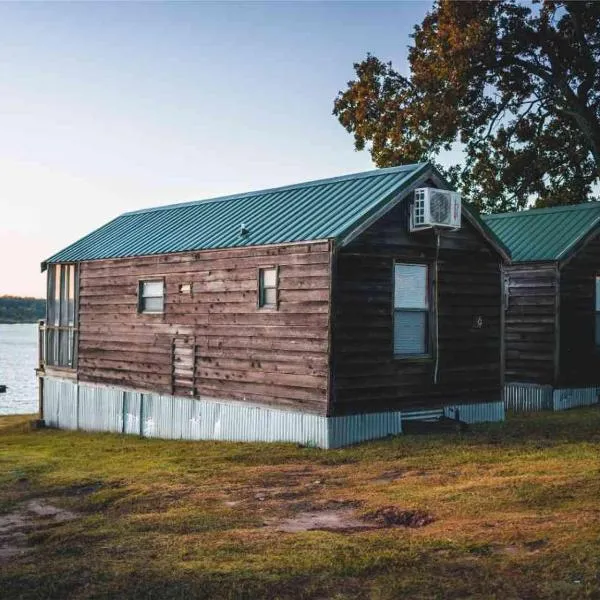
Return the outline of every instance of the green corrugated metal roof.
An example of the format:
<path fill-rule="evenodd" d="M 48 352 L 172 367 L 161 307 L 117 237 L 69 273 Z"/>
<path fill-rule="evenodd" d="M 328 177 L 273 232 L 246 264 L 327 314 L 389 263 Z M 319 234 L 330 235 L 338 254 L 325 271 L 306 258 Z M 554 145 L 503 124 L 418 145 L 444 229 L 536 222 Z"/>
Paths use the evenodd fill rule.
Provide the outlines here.
<path fill-rule="evenodd" d="M 385 207 L 388 202 L 428 172 L 440 176 L 428 162 L 371 171 L 243 194 L 146 209 L 123 214 L 49 258 L 45 263 L 68 262 L 223 248 L 252 246 L 327 239 L 340 239 Z M 500 247 L 500 243 L 489 229 L 471 214 L 471 218 L 478 222 L 490 239 Z M 248 231 L 248 235 L 240 236 L 240 226 L 243 222 Z"/>
<path fill-rule="evenodd" d="M 513 262 L 554 261 L 565 259 L 572 249 L 600 223 L 600 202 L 588 202 L 582 204 L 541 209 L 534 209 L 518 212 L 483 216 L 483 220 L 510 250 Z"/>

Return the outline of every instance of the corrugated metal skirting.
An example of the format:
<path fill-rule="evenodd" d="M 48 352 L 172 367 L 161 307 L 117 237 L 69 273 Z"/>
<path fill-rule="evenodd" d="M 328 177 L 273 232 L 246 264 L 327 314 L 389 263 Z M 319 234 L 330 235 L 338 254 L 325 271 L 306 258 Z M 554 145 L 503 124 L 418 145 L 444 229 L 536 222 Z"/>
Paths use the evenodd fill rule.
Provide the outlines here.
<path fill-rule="evenodd" d="M 77 404 L 78 388 L 77 384 L 70 381 L 46 377 L 44 378 L 43 393 L 43 408 L 44 418 L 47 425 L 64 429 L 78 429 L 78 417 Z"/>
<path fill-rule="evenodd" d="M 311 414 L 290 412 L 232 402 L 174 397 L 169 395 L 143 393 L 116 388 L 77 383 L 50 377 L 44 377 L 44 413 L 47 424 L 52 427 L 131 434 L 166 439 L 289 442 L 324 448 L 335 448 L 402 432 L 400 412 L 367 414 L 328 418 Z"/>
<path fill-rule="evenodd" d="M 553 393 L 553 410 L 558 411 L 573 408 L 598 404 L 600 389 L 599 387 L 590 387 L 588 388 L 555 389 Z"/>
<path fill-rule="evenodd" d="M 497 402 L 492 402 L 471 404 L 447 405 L 442 408 L 436 409 L 425 409 L 402 412 L 402 420 L 435 421 L 443 417 L 459 420 L 470 424 L 503 421 L 505 417 L 504 401 Z"/>
<path fill-rule="evenodd" d="M 401 412 L 385 412 L 383 413 L 376 413 L 352 415 L 343 417 L 333 417 L 328 419 L 328 426 L 329 448 L 337 448 L 372 439 L 382 438 L 391 435 L 396 435 L 402 433 Z"/>
<path fill-rule="evenodd" d="M 504 393 L 505 408 L 517 412 L 534 412 L 546 410 L 559 411 L 577 407 L 588 406 L 599 403 L 600 387 L 554 389 L 550 386 L 520 383 L 505 384 Z"/>
<path fill-rule="evenodd" d="M 477 423 L 494 422 L 504 421 L 505 417 L 505 409 L 504 402 L 499 401 L 497 402 L 480 403 L 474 404 L 452 405 L 444 407 L 444 415 L 449 418 L 453 419 L 457 419 L 465 423 L 473 424 Z"/>
<path fill-rule="evenodd" d="M 552 410 L 553 406 L 552 391 L 552 387 L 533 384 L 513 383 L 505 384 L 504 391 L 504 402 L 506 409 L 519 413 L 526 412 L 535 412 L 545 410 Z"/>

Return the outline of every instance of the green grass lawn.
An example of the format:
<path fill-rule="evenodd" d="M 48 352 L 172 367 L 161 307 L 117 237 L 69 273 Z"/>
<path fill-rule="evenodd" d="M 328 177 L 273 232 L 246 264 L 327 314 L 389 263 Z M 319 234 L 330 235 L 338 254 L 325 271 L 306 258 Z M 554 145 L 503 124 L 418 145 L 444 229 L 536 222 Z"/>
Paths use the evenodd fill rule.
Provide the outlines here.
<path fill-rule="evenodd" d="M 0 598 L 292 598 L 315 599 L 477 598 L 562 599 L 600 598 L 600 410 L 595 408 L 509 419 L 505 424 L 475 427 L 464 433 L 408 435 L 340 450 L 325 451 L 286 444 L 250 444 L 160 441 L 113 435 L 29 429 L 26 417 L 0 417 L 0 514 L 6 518 L 35 499 L 77 513 L 75 520 L 24 527 L 26 551 L 0 561 Z M 429 513 L 436 520 L 419 528 L 393 527 L 369 530 L 281 532 L 277 525 L 299 513 L 349 507 L 359 516 L 389 506 Z"/>

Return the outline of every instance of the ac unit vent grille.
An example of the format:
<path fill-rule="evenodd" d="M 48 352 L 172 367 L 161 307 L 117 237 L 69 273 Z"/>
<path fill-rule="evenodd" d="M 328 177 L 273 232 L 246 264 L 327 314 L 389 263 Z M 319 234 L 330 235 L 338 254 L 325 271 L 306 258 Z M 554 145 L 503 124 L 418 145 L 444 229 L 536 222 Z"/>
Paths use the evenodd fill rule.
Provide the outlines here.
<path fill-rule="evenodd" d="M 451 215 L 451 197 L 446 193 L 435 192 L 431 194 L 430 208 L 430 212 L 432 220 L 437 223 L 448 223 Z"/>

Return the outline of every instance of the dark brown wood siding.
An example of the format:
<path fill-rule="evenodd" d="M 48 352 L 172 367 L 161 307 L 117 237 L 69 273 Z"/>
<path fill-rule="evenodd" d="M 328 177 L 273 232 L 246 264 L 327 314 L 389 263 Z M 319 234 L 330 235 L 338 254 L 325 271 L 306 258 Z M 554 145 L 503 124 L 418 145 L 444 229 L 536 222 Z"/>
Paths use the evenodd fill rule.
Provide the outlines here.
<path fill-rule="evenodd" d="M 600 273 L 600 230 L 594 238 L 584 245 L 561 269 L 560 282 L 560 354 L 559 387 L 581 387 L 600 384 L 600 352 L 595 343 L 595 276 Z"/>
<path fill-rule="evenodd" d="M 557 341 L 557 326 L 558 271 L 555 263 L 530 263 L 523 265 L 513 265 L 504 267 L 504 282 L 506 294 L 505 331 L 505 382 L 520 382 L 550 385 L 554 384 Z"/>
<path fill-rule="evenodd" d="M 332 318 L 333 348 L 333 415 L 413 408 L 434 408 L 445 404 L 496 401 L 500 399 L 501 375 L 501 294 L 500 257 L 464 218 L 460 231 L 442 233 L 438 265 L 439 289 L 439 374 L 438 383 L 434 384 L 435 355 L 425 359 L 400 359 L 393 356 L 393 266 L 395 261 L 424 261 L 434 267 L 436 252 L 435 235 L 430 231 L 410 234 L 407 230 L 409 205 L 405 202 L 395 208 L 337 253 L 333 293 Z"/>
<path fill-rule="evenodd" d="M 328 360 L 329 340 L 330 249 L 327 241 L 303 244 L 200 252 L 85 262 L 81 264 L 79 307 L 79 353 L 78 374 L 79 380 L 178 395 L 231 399 L 323 414 L 327 411 L 329 364 Z M 165 310 L 163 315 L 138 314 L 138 281 L 163 277 L 166 287 Z M 279 268 L 279 305 L 277 310 L 257 307 L 258 267 L 275 266 Z M 180 293 L 180 285 L 192 283 L 192 294 Z"/>

